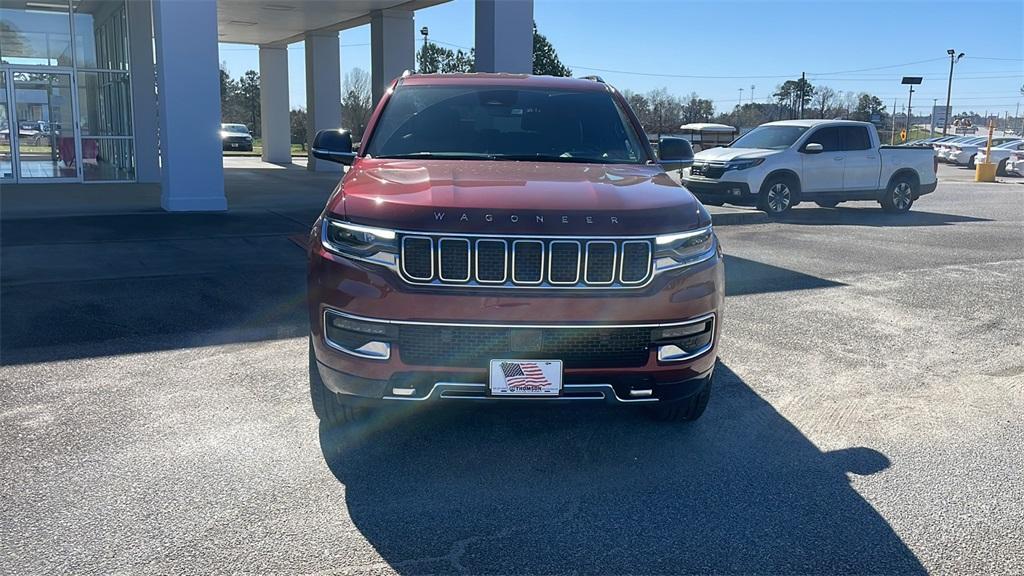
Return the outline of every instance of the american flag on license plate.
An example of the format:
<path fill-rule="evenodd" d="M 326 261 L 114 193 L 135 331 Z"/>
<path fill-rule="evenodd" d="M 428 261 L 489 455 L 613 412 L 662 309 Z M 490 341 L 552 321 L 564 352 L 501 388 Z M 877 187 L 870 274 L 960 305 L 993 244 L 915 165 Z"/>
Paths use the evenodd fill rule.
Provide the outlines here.
<path fill-rule="evenodd" d="M 537 363 L 529 362 L 502 362 L 500 366 L 504 376 L 506 384 L 512 389 L 527 390 L 539 390 L 552 383 L 544 376 L 543 372 Z"/>

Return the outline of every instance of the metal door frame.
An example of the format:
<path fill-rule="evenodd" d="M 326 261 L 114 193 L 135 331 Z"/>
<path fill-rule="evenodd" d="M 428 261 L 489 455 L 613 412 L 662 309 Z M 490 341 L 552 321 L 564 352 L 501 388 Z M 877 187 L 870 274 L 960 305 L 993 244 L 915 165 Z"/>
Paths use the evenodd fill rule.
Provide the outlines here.
<path fill-rule="evenodd" d="M 77 75 L 73 67 L 62 66 L 5 65 L 1 68 L 8 74 L 8 105 L 12 111 L 16 130 L 20 133 L 20 122 L 18 118 L 14 75 L 18 73 L 37 74 L 64 74 L 70 78 L 71 104 L 71 115 L 75 154 L 75 176 L 37 177 L 25 177 L 21 174 L 20 153 L 20 134 L 14 134 L 12 138 L 12 160 L 14 164 L 14 183 L 25 184 L 78 183 L 83 182 L 82 151 L 81 147 L 80 118 L 78 107 L 78 96 Z M 51 140 L 51 147 L 55 144 Z"/>

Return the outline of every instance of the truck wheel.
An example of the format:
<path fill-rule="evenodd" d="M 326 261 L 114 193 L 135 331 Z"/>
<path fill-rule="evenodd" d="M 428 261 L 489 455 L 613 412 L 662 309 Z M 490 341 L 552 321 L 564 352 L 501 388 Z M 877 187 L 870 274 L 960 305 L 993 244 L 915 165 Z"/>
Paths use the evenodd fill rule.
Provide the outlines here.
<path fill-rule="evenodd" d="M 909 211 L 914 201 L 914 191 L 915 183 L 911 178 L 904 176 L 893 179 L 880 202 L 884 211 L 892 213 L 903 213 Z"/>
<path fill-rule="evenodd" d="M 1003 159 L 998 163 L 996 172 L 998 176 L 1007 176 L 1008 174 L 1006 168 L 1007 163 L 1007 159 Z"/>
<path fill-rule="evenodd" d="M 796 198 L 796 191 L 794 185 L 789 178 L 781 177 L 774 177 L 763 185 L 758 203 L 758 208 L 766 213 L 770 216 L 780 216 L 790 209 L 795 204 Z"/>
<path fill-rule="evenodd" d="M 650 407 L 649 414 L 655 420 L 666 422 L 695 421 L 704 413 L 710 397 L 713 379 L 713 375 L 699 393 L 684 399 Z"/>
<path fill-rule="evenodd" d="M 825 208 L 835 208 L 839 203 L 838 201 L 828 200 L 819 200 L 814 202 L 820 207 Z"/>
<path fill-rule="evenodd" d="M 320 375 L 311 341 L 309 347 L 309 371 L 310 393 L 314 412 L 320 421 L 324 424 L 332 427 L 350 423 L 356 421 L 364 414 L 364 410 L 344 403 L 337 394 L 326 387 Z"/>

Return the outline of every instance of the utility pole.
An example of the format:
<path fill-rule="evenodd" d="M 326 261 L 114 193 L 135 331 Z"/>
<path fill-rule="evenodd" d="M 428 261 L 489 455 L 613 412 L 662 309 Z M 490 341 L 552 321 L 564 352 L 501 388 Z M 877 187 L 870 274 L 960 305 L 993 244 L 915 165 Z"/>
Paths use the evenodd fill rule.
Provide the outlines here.
<path fill-rule="evenodd" d="M 755 103 L 754 92 L 756 86 L 752 84 L 750 88 L 751 102 L 753 104 Z"/>
<path fill-rule="evenodd" d="M 803 71 L 801 75 L 800 90 L 799 115 L 799 119 L 803 119 L 804 107 L 805 93 L 805 89 L 804 87 L 806 83 L 805 74 Z"/>
<path fill-rule="evenodd" d="M 942 135 L 946 136 L 948 124 L 950 123 L 951 111 L 950 105 L 951 101 L 951 89 L 954 64 L 964 56 L 964 53 L 960 53 L 959 56 L 955 56 L 957 51 L 953 49 L 948 49 L 947 53 L 950 57 L 950 69 L 947 90 L 946 112 Z"/>
<path fill-rule="evenodd" d="M 743 98 L 742 94 L 744 90 L 742 87 L 738 89 L 739 91 L 739 98 L 737 106 L 741 107 L 743 102 Z"/>
<path fill-rule="evenodd" d="M 933 98 L 933 109 L 931 114 L 930 125 L 930 137 L 934 137 L 935 128 L 934 127 L 935 116 L 934 112 L 937 105 L 937 98 Z"/>
<path fill-rule="evenodd" d="M 892 127 L 891 140 L 890 145 L 894 145 L 895 141 L 896 127 L 897 105 L 898 98 L 894 97 L 894 102 L 892 116 Z"/>

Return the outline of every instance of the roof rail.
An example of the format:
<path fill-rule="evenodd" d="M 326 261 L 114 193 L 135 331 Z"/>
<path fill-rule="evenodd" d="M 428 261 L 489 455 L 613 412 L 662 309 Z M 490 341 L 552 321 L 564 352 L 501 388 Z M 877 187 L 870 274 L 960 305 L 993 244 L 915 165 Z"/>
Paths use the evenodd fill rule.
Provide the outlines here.
<path fill-rule="evenodd" d="M 597 75 L 587 75 L 589 76 L 585 76 L 581 77 L 581 79 L 594 81 L 597 82 L 604 84 L 605 82 L 602 77 L 601 77 Z"/>

